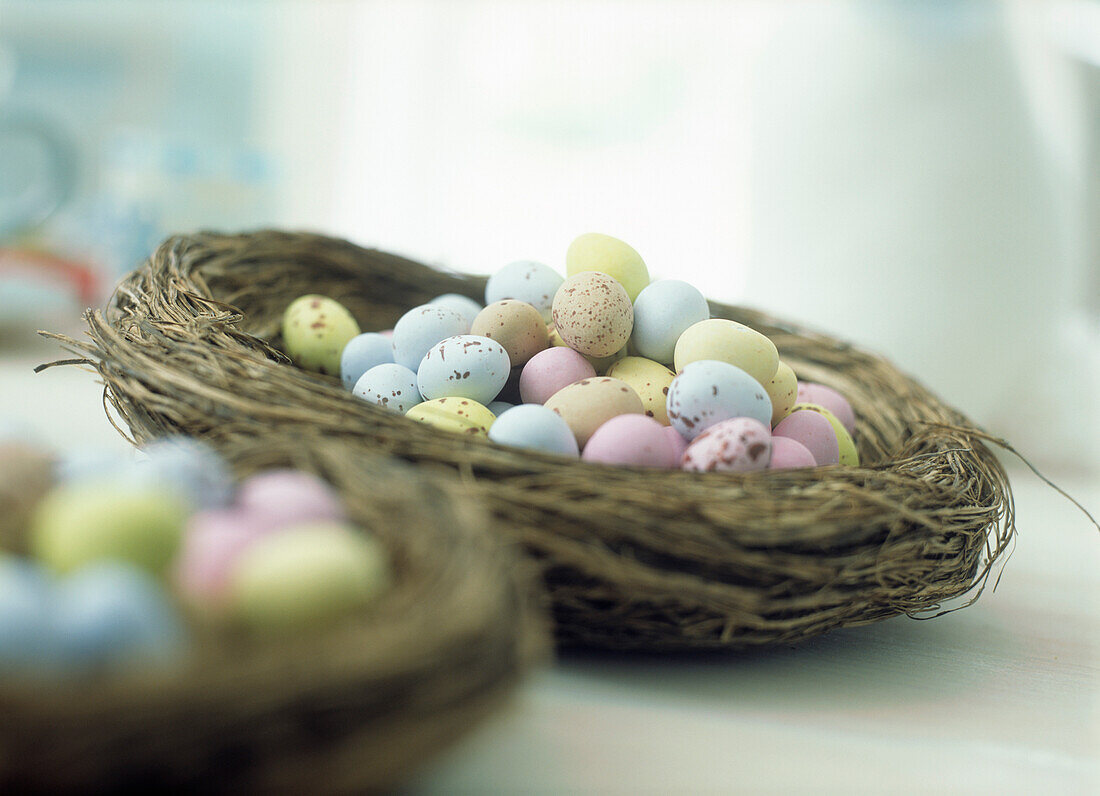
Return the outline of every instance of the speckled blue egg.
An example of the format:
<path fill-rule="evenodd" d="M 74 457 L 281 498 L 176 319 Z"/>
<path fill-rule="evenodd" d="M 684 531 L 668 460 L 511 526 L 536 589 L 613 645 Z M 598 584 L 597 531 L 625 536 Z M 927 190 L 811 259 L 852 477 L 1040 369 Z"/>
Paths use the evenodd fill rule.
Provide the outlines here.
<path fill-rule="evenodd" d="M 772 411 L 770 399 L 761 384 L 743 370 L 728 363 L 711 360 L 700 360 L 688 364 L 673 381 L 669 389 L 666 406 L 671 425 L 688 440 L 693 440 L 709 427 L 727 419 L 738 417 L 750 417 L 769 427 Z"/>
<path fill-rule="evenodd" d="M 445 307 L 456 312 L 464 318 L 469 326 L 474 320 L 484 307 L 473 299 L 457 293 L 449 293 L 438 296 L 430 301 L 428 305 Z"/>
<path fill-rule="evenodd" d="M 673 363 L 677 339 L 687 328 L 710 317 L 709 307 L 705 298 L 699 290 L 686 282 L 678 280 L 660 280 L 650 284 L 639 293 L 634 305 L 634 324 L 631 341 L 636 351 L 643 357 L 665 364 Z"/>
<path fill-rule="evenodd" d="M 42 568 L 33 562 L 3 555 L 0 559 L 0 673 L 38 669 L 52 657 L 53 647 L 50 621 L 52 590 L 51 579 Z"/>
<path fill-rule="evenodd" d="M 195 510 L 208 510 L 227 506 L 232 500 L 234 489 L 234 477 L 227 463 L 213 447 L 197 439 L 183 436 L 173 436 L 155 440 L 141 447 L 148 460 L 136 464 L 132 470 L 134 481 L 140 486 L 163 487 L 174 492 Z"/>
<path fill-rule="evenodd" d="M 474 335 L 460 335 L 443 340 L 431 348 L 420 363 L 417 375 L 417 382 L 420 393 L 425 400 L 448 397 L 468 398 L 483 404 L 488 404 L 499 394 L 508 379 L 511 369 L 508 353 L 500 343 L 490 338 Z"/>
<path fill-rule="evenodd" d="M 512 408 L 501 414 L 489 429 L 489 439 L 499 444 L 533 450 L 575 458 L 579 457 L 579 448 L 574 434 L 567 423 L 558 413 L 540 404 L 524 404 Z"/>
<path fill-rule="evenodd" d="M 53 626 L 58 653 L 63 663 L 73 668 L 124 667 L 170 663 L 182 653 L 185 645 L 185 634 L 180 617 L 157 580 L 138 568 L 118 562 L 106 561 L 88 566 L 59 582 L 55 592 Z"/>
<path fill-rule="evenodd" d="M 506 411 L 514 407 L 514 404 L 504 401 L 494 401 L 487 404 L 487 408 L 496 416 L 498 417 Z"/>
<path fill-rule="evenodd" d="M 417 374 L 407 367 L 394 363 L 387 363 L 373 367 L 361 376 L 353 388 L 353 394 L 361 399 L 398 413 L 403 414 L 423 401 L 417 385 Z"/>
<path fill-rule="evenodd" d="M 427 304 L 414 308 L 403 315 L 394 327 L 392 339 L 394 362 L 415 371 L 430 348 L 446 338 L 469 333 L 470 325 L 462 315 L 452 309 L 446 307 Z"/>
<path fill-rule="evenodd" d="M 361 334 L 351 339 L 345 347 L 341 356 L 341 378 L 346 388 L 351 391 L 359 379 L 366 371 L 377 365 L 393 362 L 393 350 L 390 338 L 374 332 Z"/>
<path fill-rule="evenodd" d="M 564 278 L 551 268 L 535 261 L 518 261 L 509 264 L 491 276 L 486 283 L 486 305 L 503 300 L 512 299 L 524 302 L 535 307 L 542 316 L 544 322 L 550 323 L 553 299 Z"/>

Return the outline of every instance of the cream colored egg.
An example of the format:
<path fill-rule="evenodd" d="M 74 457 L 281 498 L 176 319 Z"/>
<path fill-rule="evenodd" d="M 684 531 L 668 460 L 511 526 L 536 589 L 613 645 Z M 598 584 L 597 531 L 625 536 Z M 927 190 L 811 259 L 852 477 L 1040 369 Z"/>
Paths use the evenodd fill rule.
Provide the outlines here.
<path fill-rule="evenodd" d="M 796 376 L 791 368 L 785 363 L 780 360 L 775 376 L 763 385 L 771 401 L 773 409 L 771 423 L 773 427 L 789 413 L 797 400 L 797 391 L 798 385 Z"/>
<path fill-rule="evenodd" d="M 632 302 L 650 282 L 648 270 L 639 253 L 624 242 L 613 237 L 598 233 L 587 233 L 581 235 L 570 244 L 566 254 L 567 277 L 587 271 L 596 271 L 609 275 L 623 286 Z"/>
<path fill-rule="evenodd" d="M 837 437 L 839 450 L 839 461 L 840 465 L 858 466 L 861 462 L 853 439 L 841 422 L 831 411 L 817 404 L 807 403 L 795 403 L 790 412 L 802 410 L 812 411 L 822 415 L 830 422 Z"/>
<path fill-rule="evenodd" d="M 630 386 L 620 379 L 605 377 L 597 377 L 576 382 L 561 389 L 547 400 L 545 406 L 562 416 L 572 431 L 581 449 L 598 427 L 613 417 L 624 414 L 644 414 L 644 409 L 640 397 Z"/>
<path fill-rule="evenodd" d="M 300 368 L 325 374 L 339 376 L 343 350 L 349 341 L 360 334 L 359 325 L 345 307 L 333 299 L 318 295 L 306 295 L 295 300 L 285 310 L 282 322 L 282 334 L 285 352 Z"/>
<path fill-rule="evenodd" d="M 471 327 L 470 334 L 490 338 L 501 344 L 508 354 L 512 368 L 521 367 L 537 353 L 547 348 L 549 344 L 545 322 L 537 309 L 528 303 L 512 299 L 506 299 L 489 304 L 476 317 Z"/>
<path fill-rule="evenodd" d="M 425 423 L 441 430 L 482 437 L 486 437 L 495 417 L 485 406 L 471 399 L 459 397 L 444 397 L 421 403 L 406 412 L 406 417 Z"/>
<path fill-rule="evenodd" d="M 643 404 L 644 414 L 656 420 L 667 427 L 670 423 L 667 413 L 667 395 L 675 375 L 669 368 L 655 361 L 635 356 L 629 356 L 610 366 L 606 375 L 624 381 L 635 390 Z"/>
<path fill-rule="evenodd" d="M 675 370 L 680 373 L 691 361 L 712 360 L 726 362 L 742 369 L 762 385 L 766 386 L 776 374 L 779 362 L 778 350 L 769 338 L 745 325 L 727 319 L 710 319 L 691 325 L 680 337 L 675 346 Z"/>
<path fill-rule="evenodd" d="M 623 286 L 606 274 L 593 271 L 587 271 L 568 277 L 555 295 L 552 310 L 553 322 L 562 339 L 572 348 L 582 354 L 598 358 L 611 356 L 627 345 L 633 326 L 633 305 Z"/>

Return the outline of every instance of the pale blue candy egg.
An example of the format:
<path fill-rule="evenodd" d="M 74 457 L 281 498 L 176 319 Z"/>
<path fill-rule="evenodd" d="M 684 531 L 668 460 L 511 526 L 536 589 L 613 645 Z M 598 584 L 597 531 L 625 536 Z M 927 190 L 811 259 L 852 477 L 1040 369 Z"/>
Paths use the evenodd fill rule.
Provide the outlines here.
<path fill-rule="evenodd" d="M 3 555 L 0 559 L 0 674 L 15 671 L 33 671 L 51 662 L 54 656 L 53 636 L 51 629 L 52 581 L 42 568 L 33 562 Z"/>
<path fill-rule="evenodd" d="M 352 338 L 345 347 L 341 356 L 341 378 L 346 388 L 352 390 L 359 379 L 366 371 L 377 365 L 394 362 L 391 339 L 378 333 L 365 333 Z"/>
<path fill-rule="evenodd" d="M 666 405 L 671 425 L 688 440 L 693 440 L 712 425 L 734 417 L 750 417 L 770 428 L 772 409 L 771 402 L 764 388 L 744 370 L 728 363 L 712 360 L 700 360 L 688 364 L 670 385 Z"/>
<path fill-rule="evenodd" d="M 185 635 L 181 619 L 158 581 L 141 569 L 121 562 L 103 561 L 86 567 L 59 582 L 55 591 L 53 626 L 59 657 L 70 668 L 114 667 L 168 663 L 179 657 L 185 647 Z"/>
<path fill-rule="evenodd" d="M 580 455 L 575 435 L 561 415 L 542 405 L 536 404 L 523 404 L 512 408 L 502 413 L 489 429 L 489 440 L 503 445 L 528 449 L 575 458 Z"/>
<path fill-rule="evenodd" d="M 472 325 L 473 321 L 483 308 L 481 304 L 469 297 L 455 293 L 447 293 L 430 300 L 429 305 L 440 306 L 453 310 L 463 317 L 468 325 Z"/>
<path fill-rule="evenodd" d="M 231 502 L 235 488 L 233 474 L 223 457 L 210 445 L 197 439 L 184 436 L 173 436 L 152 441 L 141 448 L 148 460 L 134 464 L 129 477 L 135 486 L 166 487 L 175 492 L 195 510 L 207 510 L 225 507 Z"/>
<path fill-rule="evenodd" d="M 631 339 L 636 350 L 643 357 L 665 364 L 674 362 L 676 341 L 687 328 L 710 317 L 707 301 L 700 291 L 686 282 L 678 280 L 660 280 L 650 284 L 639 293 L 634 305 L 634 325 Z"/>
<path fill-rule="evenodd" d="M 59 455 L 55 469 L 55 476 L 58 483 L 66 483 L 85 480 L 106 480 L 123 478 L 134 469 L 136 462 L 129 456 L 112 449 L 89 447 L 66 450 Z"/>
<path fill-rule="evenodd" d="M 490 338 L 474 335 L 459 335 L 444 340 L 430 348 L 420 364 L 417 375 L 417 382 L 420 393 L 426 401 L 447 397 L 468 398 L 484 405 L 490 403 L 504 387 L 511 370 L 510 360 L 507 352 L 501 344 Z"/>
<path fill-rule="evenodd" d="M 360 399 L 398 413 L 403 414 L 423 401 L 417 385 L 417 374 L 408 368 L 395 363 L 386 363 L 373 367 L 361 376 L 353 388 L 353 394 Z"/>
<path fill-rule="evenodd" d="M 409 310 L 395 324 L 392 338 L 393 362 L 415 371 L 430 348 L 446 338 L 466 334 L 470 331 L 470 324 L 459 313 L 446 307 L 427 304 Z"/>
<path fill-rule="evenodd" d="M 503 401 L 494 401 L 487 404 L 487 408 L 496 416 L 498 417 L 506 411 L 514 407 L 516 405 Z"/>
<path fill-rule="evenodd" d="M 552 318 L 551 312 L 554 296 L 565 279 L 547 265 L 533 261 L 517 261 L 505 266 L 490 277 L 487 282 L 485 295 L 487 305 L 501 300 L 512 299 L 524 302 L 533 306 L 540 312 L 544 321 L 549 324 Z"/>

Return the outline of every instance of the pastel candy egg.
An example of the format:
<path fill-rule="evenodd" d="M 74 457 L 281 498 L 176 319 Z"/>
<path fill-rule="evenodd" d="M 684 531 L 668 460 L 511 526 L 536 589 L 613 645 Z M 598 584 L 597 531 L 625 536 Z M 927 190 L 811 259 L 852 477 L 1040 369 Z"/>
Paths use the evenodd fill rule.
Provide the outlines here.
<path fill-rule="evenodd" d="M 705 360 L 721 361 L 741 368 L 762 385 L 766 385 L 775 375 L 778 368 L 779 359 L 776 347 L 769 338 L 745 325 L 725 319 L 709 319 L 695 324 L 682 333 L 675 347 L 675 369 L 681 373 L 690 362 Z"/>
<path fill-rule="evenodd" d="M 236 506 L 267 529 L 277 529 L 306 522 L 332 521 L 337 522 L 346 520 L 346 512 L 340 496 L 326 481 L 311 473 L 293 469 L 275 469 L 259 473 L 244 480 L 240 486 Z"/>
<path fill-rule="evenodd" d="M 52 597 L 52 584 L 42 569 L 33 562 L 7 556 L 0 556 L 0 674 L 16 671 L 33 671 L 52 657 L 53 641 L 50 624 Z"/>
<path fill-rule="evenodd" d="M 527 449 L 576 458 L 579 454 L 578 445 L 570 427 L 560 415 L 544 406 L 532 403 L 513 407 L 497 417 L 488 434 L 490 440 L 502 445 Z"/>
<path fill-rule="evenodd" d="M 637 297 L 634 303 L 634 325 L 631 342 L 640 356 L 662 363 L 673 363 L 676 344 L 681 334 L 694 324 L 711 318 L 707 301 L 700 291 L 686 282 L 678 280 L 659 280 L 647 286 Z"/>
<path fill-rule="evenodd" d="M 177 550 L 188 513 L 187 505 L 174 493 L 160 489 L 144 489 L 105 482 L 86 482 L 59 486 L 50 492 L 37 507 L 31 523 L 30 548 L 44 564 L 57 572 L 67 572 L 99 559 L 117 559 L 133 563 L 155 573 L 163 572 Z"/>
<path fill-rule="evenodd" d="M 444 397 L 424 402 L 410 409 L 405 415 L 411 419 L 425 423 L 441 430 L 475 436 L 487 437 L 489 429 L 496 419 L 485 406 L 471 399 L 456 397 Z"/>
<path fill-rule="evenodd" d="M 854 435 L 856 428 L 856 420 L 854 412 L 848 400 L 836 390 L 825 385 L 809 382 L 799 382 L 797 386 L 797 402 L 814 404 L 826 408 L 839 420 L 850 435 Z"/>
<path fill-rule="evenodd" d="M 184 598 L 193 603 L 206 607 L 216 606 L 222 600 L 233 568 L 240 554 L 253 542 L 272 530 L 260 519 L 239 508 L 195 513 L 188 522 L 180 552 L 173 564 L 173 581 Z"/>
<path fill-rule="evenodd" d="M 471 334 L 488 337 L 500 343 L 507 352 L 512 367 L 521 367 L 537 353 L 548 347 L 548 335 L 545 323 L 537 309 L 526 302 L 507 299 L 488 304 L 476 318 L 471 328 Z"/>
<path fill-rule="evenodd" d="M 816 462 L 811 452 L 799 442 L 789 437 L 772 435 L 772 454 L 768 469 L 791 469 L 817 466 Z"/>
<path fill-rule="evenodd" d="M 84 447 L 76 447 L 60 453 L 55 470 L 56 483 L 66 483 L 88 479 L 103 480 L 123 478 L 134 469 L 136 463 L 128 451 L 125 455 L 112 448 Z"/>
<path fill-rule="evenodd" d="M 730 418 L 749 417 L 765 425 L 770 425 L 772 410 L 770 400 L 761 384 L 740 368 L 725 362 L 704 360 L 689 363 L 668 388 L 667 412 L 672 426 L 688 440 L 693 440 L 709 427 Z"/>
<path fill-rule="evenodd" d="M 330 375 L 339 375 L 341 355 L 346 344 L 360 333 L 359 325 L 345 307 L 333 299 L 318 295 L 306 295 L 295 300 L 285 310 L 282 323 L 282 334 L 285 352 L 300 368 Z"/>
<path fill-rule="evenodd" d="M 497 418 L 509 409 L 513 408 L 515 404 L 499 400 L 488 403 L 487 407 L 492 414 Z"/>
<path fill-rule="evenodd" d="M 613 237 L 598 233 L 585 233 L 576 238 L 567 249 L 566 258 L 567 276 L 571 277 L 582 272 L 593 271 L 607 274 L 621 284 L 632 302 L 649 283 L 650 279 L 647 267 L 639 254 L 626 243 Z"/>
<path fill-rule="evenodd" d="M 640 357 L 629 356 L 611 365 L 606 372 L 607 376 L 620 379 L 632 387 L 642 400 L 645 415 L 654 419 L 662 425 L 670 425 L 667 413 L 667 395 L 675 376 L 671 370 L 658 362 Z"/>
<path fill-rule="evenodd" d="M 839 463 L 839 445 L 837 436 L 830 421 L 821 413 L 805 410 L 794 410 L 777 424 L 772 432 L 774 436 L 788 437 L 800 443 L 810 451 L 817 465 L 830 465 Z"/>
<path fill-rule="evenodd" d="M 853 439 L 836 416 L 825 407 L 810 403 L 797 403 L 792 410 L 802 410 L 816 412 L 824 416 L 830 423 L 837 438 L 839 463 L 848 466 L 859 466 L 859 457 Z"/>
<path fill-rule="evenodd" d="M 798 382 L 792 369 L 785 363 L 781 361 L 773 378 L 763 384 L 772 403 L 773 412 L 771 422 L 773 427 L 790 412 L 797 399 Z"/>
<path fill-rule="evenodd" d="M 582 459 L 589 462 L 625 466 L 663 468 L 672 468 L 678 464 L 672 443 L 665 432 L 665 427 L 655 420 L 644 415 L 626 414 L 611 418 L 597 428 L 585 445 Z"/>
<path fill-rule="evenodd" d="M 541 314 L 544 323 L 549 323 L 551 316 L 551 308 L 555 294 L 563 281 L 563 277 L 546 265 L 532 261 L 517 261 L 508 265 L 489 277 L 486 285 L 485 298 L 486 303 L 490 304 L 506 299 L 514 299 L 531 305 Z"/>
<path fill-rule="evenodd" d="M 355 396 L 367 402 L 395 412 L 404 414 L 423 400 L 419 392 L 417 374 L 405 366 L 394 363 L 388 363 L 375 366 L 362 375 L 356 383 L 353 392 Z"/>
<path fill-rule="evenodd" d="M 359 379 L 366 371 L 378 365 L 393 362 L 393 351 L 390 338 L 378 333 L 365 333 L 352 338 L 342 351 L 340 372 L 344 385 L 348 390 L 352 390 Z"/>
<path fill-rule="evenodd" d="M 449 293 L 438 296 L 430 301 L 428 305 L 445 307 L 454 311 L 465 319 L 467 325 L 472 325 L 473 321 L 481 310 L 483 306 L 473 299 L 457 293 Z"/>
<path fill-rule="evenodd" d="M 420 364 L 417 375 L 418 388 L 422 397 L 427 400 L 449 396 L 470 398 L 484 404 L 491 402 L 499 394 L 509 378 L 511 369 L 509 355 L 500 343 L 490 338 L 471 334 L 448 338 L 431 347 Z"/>
<path fill-rule="evenodd" d="M 0 549 L 20 549 L 24 548 L 27 525 L 36 505 L 50 489 L 54 480 L 55 463 L 50 455 L 28 443 L 14 440 L 0 443 Z"/>
<path fill-rule="evenodd" d="M 688 445 L 688 441 L 673 427 L 667 426 L 663 428 L 674 454 L 674 459 L 678 464 L 681 460 L 684 452 Z"/>
<path fill-rule="evenodd" d="M 768 465 L 772 449 L 772 436 L 767 426 L 754 419 L 746 417 L 737 417 L 715 424 L 693 440 L 683 455 L 681 467 L 685 470 L 699 472 L 729 471 L 734 472 L 745 472 L 765 469 Z"/>
<path fill-rule="evenodd" d="M 554 325 L 564 342 L 571 348 L 583 354 L 594 357 L 609 357 L 625 347 L 632 331 L 634 314 L 631 300 L 622 285 L 606 274 L 593 271 L 576 273 L 564 281 L 555 296 L 552 312 Z"/>
<path fill-rule="evenodd" d="M 80 668 L 99 667 L 121 668 L 167 664 L 178 658 L 184 649 L 185 635 L 181 620 L 158 581 L 142 570 L 121 562 L 103 561 L 86 567 L 59 582 L 55 593 L 53 627 L 60 656 L 66 664 Z"/>
<path fill-rule="evenodd" d="M 230 582 L 229 597 L 232 613 L 247 625 L 258 631 L 281 632 L 305 630 L 328 623 L 362 608 L 385 591 L 391 581 L 389 558 L 381 543 L 344 524 L 327 523 L 297 526 L 260 539 L 248 547 L 238 560 Z"/>
<path fill-rule="evenodd" d="M 582 450 L 595 430 L 613 417 L 625 414 L 643 414 L 642 401 L 631 387 L 621 380 L 607 377 L 597 377 L 582 380 L 566 386 L 549 398 L 544 406 L 561 415 L 572 431 L 579 446 Z"/>
<path fill-rule="evenodd" d="M 176 492 L 192 509 L 210 509 L 228 505 L 232 499 L 234 488 L 234 478 L 227 462 L 210 444 L 194 438 L 183 436 L 170 436 L 149 442 L 140 449 L 147 459 L 135 463 L 126 475 L 140 488 L 161 488 Z"/>
<path fill-rule="evenodd" d="M 392 340 L 394 362 L 415 372 L 423 358 L 430 348 L 446 338 L 469 333 L 472 325 L 459 313 L 444 306 L 426 304 L 414 308 L 405 313 L 394 326 Z"/>
<path fill-rule="evenodd" d="M 597 357 L 581 354 L 592 367 L 596 375 L 605 375 L 610 366 L 629 355 L 629 347 L 628 344 L 610 356 L 602 357 Z M 569 347 L 555 327 L 551 326 L 549 330 L 550 347 Z"/>
<path fill-rule="evenodd" d="M 519 387 L 522 401 L 526 404 L 543 404 L 563 387 L 586 378 L 594 378 L 597 374 L 590 362 L 577 352 L 567 347 L 551 347 L 537 354 L 524 366 L 520 376 Z"/>

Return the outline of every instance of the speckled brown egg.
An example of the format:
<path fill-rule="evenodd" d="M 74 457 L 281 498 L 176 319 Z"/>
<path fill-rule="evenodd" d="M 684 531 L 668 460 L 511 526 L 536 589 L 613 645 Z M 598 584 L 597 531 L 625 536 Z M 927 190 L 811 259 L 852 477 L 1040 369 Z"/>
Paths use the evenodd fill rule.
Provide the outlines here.
<path fill-rule="evenodd" d="M 643 414 L 644 410 L 641 399 L 631 387 L 621 380 L 608 377 L 597 377 L 579 381 L 562 388 L 546 401 L 545 406 L 562 416 L 576 437 L 578 445 L 582 449 L 596 429 L 613 417 L 625 414 Z"/>
<path fill-rule="evenodd" d="M 547 328 L 539 311 L 528 303 L 511 299 L 506 299 L 489 304 L 476 317 L 471 327 L 471 334 L 488 337 L 500 343 L 508 354 L 512 368 L 521 367 L 537 353 L 547 348 L 549 344 Z"/>
<path fill-rule="evenodd" d="M 555 295 L 552 312 L 554 326 L 568 346 L 587 356 L 596 357 L 609 357 L 625 347 L 633 329 L 633 306 L 625 289 L 616 280 L 604 273 L 591 271 L 578 273 L 566 279 Z"/>

